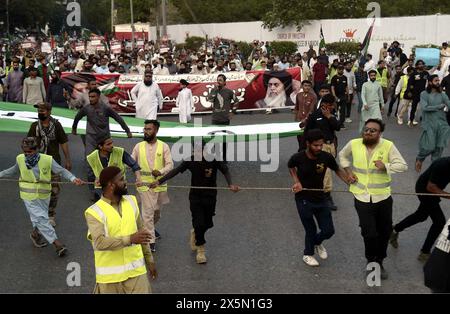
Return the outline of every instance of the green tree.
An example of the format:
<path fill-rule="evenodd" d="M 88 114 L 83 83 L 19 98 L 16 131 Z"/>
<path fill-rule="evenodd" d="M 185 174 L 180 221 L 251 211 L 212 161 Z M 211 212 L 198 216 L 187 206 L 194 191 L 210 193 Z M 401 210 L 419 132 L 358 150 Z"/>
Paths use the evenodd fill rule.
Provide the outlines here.
<path fill-rule="evenodd" d="M 320 19 L 365 18 L 372 12 L 367 10 L 367 4 L 374 1 L 366 0 L 311 0 L 307 1 L 293 0 L 273 0 L 271 9 L 263 16 L 264 26 L 270 29 L 277 27 L 295 26 L 300 29 L 311 20 Z M 421 0 L 379 0 L 381 17 L 428 15 L 439 13 L 444 14 L 450 14 L 450 1 L 432 0 L 425 1 Z"/>
<path fill-rule="evenodd" d="M 298 48 L 296 43 L 288 41 L 274 41 L 270 43 L 273 52 L 279 55 L 291 55 L 298 51 L 297 50 Z"/>

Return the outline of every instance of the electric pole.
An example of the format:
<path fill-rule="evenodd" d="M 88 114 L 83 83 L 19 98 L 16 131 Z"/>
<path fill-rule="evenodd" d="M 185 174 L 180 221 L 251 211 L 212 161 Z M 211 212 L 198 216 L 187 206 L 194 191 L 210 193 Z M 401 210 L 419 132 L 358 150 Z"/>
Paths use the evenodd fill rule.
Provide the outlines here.
<path fill-rule="evenodd" d="M 135 34 L 134 17 L 133 4 L 133 0 L 130 0 L 130 4 L 131 18 L 132 37 L 132 47 L 134 51 L 135 45 Z"/>
<path fill-rule="evenodd" d="M 114 0 L 111 0 L 111 34 L 115 33 L 114 32 Z"/>
<path fill-rule="evenodd" d="M 161 7 L 162 5 L 161 15 L 162 13 L 162 36 L 167 37 L 167 0 L 162 0 Z"/>

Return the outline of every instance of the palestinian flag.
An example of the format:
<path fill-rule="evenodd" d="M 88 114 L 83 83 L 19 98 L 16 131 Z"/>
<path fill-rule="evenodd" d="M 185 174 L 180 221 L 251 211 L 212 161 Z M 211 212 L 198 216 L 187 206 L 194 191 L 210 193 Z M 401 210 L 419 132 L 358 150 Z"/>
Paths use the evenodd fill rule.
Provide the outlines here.
<path fill-rule="evenodd" d="M 321 24 L 320 33 L 320 39 L 319 50 L 326 47 L 326 44 L 323 32 L 322 26 Z"/>
<path fill-rule="evenodd" d="M 192 139 L 201 138 L 208 140 L 223 141 L 223 140 L 236 142 L 251 141 L 269 139 L 276 137 L 294 137 L 301 133 L 297 122 L 293 123 L 278 123 L 251 125 L 229 126 L 220 126 L 185 124 L 162 121 L 158 137 L 162 140 L 170 143 L 177 142 L 181 140 L 190 142 Z M 38 117 L 37 110 L 30 105 L 0 102 L 0 133 L 10 132 L 27 134 L 32 123 L 38 121 Z M 73 122 L 77 112 L 72 110 L 59 108 L 53 108 L 51 116 L 60 122 L 67 133 L 71 133 Z M 123 117 L 135 138 L 143 138 L 143 134 L 144 120 L 128 117 Z M 113 137 L 126 137 L 126 133 L 116 121 L 110 118 L 110 129 Z M 79 121 L 77 132 L 79 134 L 86 134 L 86 119 Z"/>
<path fill-rule="evenodd" d="M 361 45 L 361 58 L 362 58 L 366 59 L 370 43 L 370 42 L 373 32 L 375 21 L 375 19 L 374 19 L 372 24 L 369 29 L 362 44 Z"/>

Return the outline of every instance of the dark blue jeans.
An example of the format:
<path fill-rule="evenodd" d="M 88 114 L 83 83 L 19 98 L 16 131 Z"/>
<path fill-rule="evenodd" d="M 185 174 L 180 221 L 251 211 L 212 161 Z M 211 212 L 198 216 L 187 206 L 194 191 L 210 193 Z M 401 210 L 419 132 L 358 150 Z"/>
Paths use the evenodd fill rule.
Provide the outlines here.
<path fill-rule="evenodd" d="M 305 246 L 304 255 L 314 256 L 315 246 L 321 245 L 323 241 L 331 238 L 335 232 L 331 213 L 329 201 L 313 202 L 302 199 L 296 198 L 297 209 L 301 220 L 305 230 Z M 316 218 L 320 232 L 317 232 L 317 226 L 314 217 Z"/>

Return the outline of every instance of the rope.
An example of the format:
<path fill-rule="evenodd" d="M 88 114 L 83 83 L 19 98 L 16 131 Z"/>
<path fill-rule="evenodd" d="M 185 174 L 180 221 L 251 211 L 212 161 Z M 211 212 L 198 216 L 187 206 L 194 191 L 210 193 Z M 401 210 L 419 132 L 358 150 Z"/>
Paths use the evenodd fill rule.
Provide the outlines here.
<path fill-rule="evenodd" d="M 292 188 L 263 187 L 240 187 L 240 191 L 287 191 L 292 192 Z M 211 187 L 189 186 L 180 186 L 170 185 L 169 187 L 172 189 L 187 189 L 210 190 L 229 190 L 229 187 Z M 449 197 L 449 194 L 420 193 L 396 192 L 392 192 L 391 195 L 412 196 L 420 196 L 443 197 Z M 353 194 L 347 190 L 334 190 L 330 191 L 323 189 L 315 189 L 303 188 L 303 191 L 314 192 L 327 192 L 340 193 Z M 0 179 L 0 182 L 28 183 L 49 183 L 47 182 L 32 182 L 24 181 L 13 179 Z M 49 182 L 52 184 L 60 184 L 65 185 L 74 184 L 71 182 L 55 182 Z M 84 185 L 95 185 L 95 182 L 84 182 Z M 127 183 L 128 186 L 136 186 L 136 183 L 129 182 L 131 183 Z M 144 183 L 143 186 L 150 186 Z"/>

